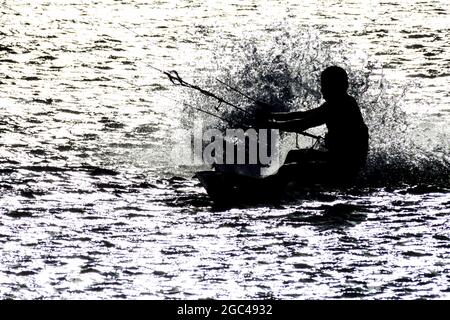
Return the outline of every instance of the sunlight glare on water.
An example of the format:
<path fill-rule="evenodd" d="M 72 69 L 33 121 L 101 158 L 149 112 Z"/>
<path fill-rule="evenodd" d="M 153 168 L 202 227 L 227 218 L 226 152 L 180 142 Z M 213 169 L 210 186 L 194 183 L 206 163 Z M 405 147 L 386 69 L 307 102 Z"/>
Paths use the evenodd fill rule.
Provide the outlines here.
<path fill-rule="evenodd" d="M 450 240 L 449 125 L 449 1 L 312 1 L 120 1 L 4 1 L 0 6 L 0 176 L 0 298 L 5 299 L 160 299 L 241 298 L 314 299 L 347 298 L 364 299 L 448 299 L 450 290 Z M 175 86 L 151 66 L 179 72 L 186 81 L 201 83 L 231 99 L 240 99 L 212 80 L 218 74 L 236 85 L 252 79 L 251 94 L 271 98 L 260 73 L 279 69 L 269 59 L 271 51 L 297 45 L 280 56 L 287 69 L 302 71 L 308 85 L 317 85 L 307 63 L 319 45 L 331 48 L 333 60 L 347 62 L 352 74 L 363 79 L 365 61 L 374 61 L 376 67 L 370 69 L 374 84 L 384 81 L 385 91 L 362 96 L 373 134 L 371 164 L 363 189 L 306 193 L 298 199 L 275 206 L 218 210 L 193 176 L 198 167 L 179 166 L 169 154 L 178 148 L 174 130 L 189 125 L 192 118 L 204 117 L 183 106 L 181 100 L 207 108 L 211 103 Z M 402 136 L 386 129 L 409 123 L 412 129 Z M 292 76 L 281 72 L 280 85 L 272 87 L 275 94 Z M 406 88 L 400 109 L 393 112 L 394 100 Z M 320 67 L 331 61 L 324 51 L 319 50 Z M 305 106 L 314 107 L 317 101 L 307 96 Z M 243 78 L 245 66 L 253 70 Z M 304 61 L 294 55 L 304 53 Z M 250 43 L 259 49 L 253 53 Z M 220 125 L 210 119 L 209 125 Z"/>

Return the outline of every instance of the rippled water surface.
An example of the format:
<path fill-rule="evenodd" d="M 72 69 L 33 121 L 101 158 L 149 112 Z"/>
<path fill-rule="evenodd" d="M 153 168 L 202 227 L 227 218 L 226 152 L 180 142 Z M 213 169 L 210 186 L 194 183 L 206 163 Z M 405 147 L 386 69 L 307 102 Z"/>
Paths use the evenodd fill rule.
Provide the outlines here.
<path fill-rule="evenodd" d="M 183 94 L 147 64 L 177 70 L 191 80 L 207 76 L 206 66 L 217 42 L 238 43 L 243 35 L 259 38 L 262 43 L 271 41 L 275 31 L 270 27 L 282 21 L 293 29 L 310 30 L 326 41 L 341 41 L 382 62 L 386 79 L 395 87 L 411 87 L 405 99 L 406 111 L 430 142 L 441 139 L 440 149 L 448 158 L 450 61 L 449 44 L 450 26 L 448 1 L 266 1 L 81 1 L 17 1 L 0 3 L 0 192 L 0 297 L 4 299 L 157 298 L 274 298 L 281 299 L 372 298 L 381 299 L 450 298 L 450 184 L 403 185 L 395 187 L 371 186 L 346 192 L 333 191 L 307 194 L 295 201 L 273 206 L 217 210 L 193 175 L 196 169 L 174 164 L 167 155 L 176 148 L 171 142 L 171 134 L 184 118 L 180 104 L 170 100 Z M 224 50 L 224 60 L 231 60 Z"/>

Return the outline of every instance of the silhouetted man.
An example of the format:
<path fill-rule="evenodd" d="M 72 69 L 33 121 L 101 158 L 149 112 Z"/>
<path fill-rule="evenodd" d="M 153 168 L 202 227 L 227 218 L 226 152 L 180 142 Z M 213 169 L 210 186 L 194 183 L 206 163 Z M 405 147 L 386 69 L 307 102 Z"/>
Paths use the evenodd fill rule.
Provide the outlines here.
<path fill-rule="evenodd" d="M 269 122 L 270 126 L 288 132 L 302 132 L 307 129 L 324 124 L 327 126 L 328 132 L 325 138 L 325 146 L 328 151 L 308 150 L 296 150 L 290 151 L 284 163 L 297 163 L 299 168 L 304 167 L 300 172 L 308 175 L 321 174 L 328 179 L 342 181 L 354 177 L 365 163 L 368 150 L 368 130 L 365 124 L 356 100 L 347 94 L 348 84 L 348 77 L 345 70 L 336 66 L 332 66 L 325 69 L 321 75 L 321 90 L 325 103 L 318 108 L 306 111 L 282 113 L 271 113 L 272 118 Z M 284 172 L 281 167 L 280 173 Z"/>

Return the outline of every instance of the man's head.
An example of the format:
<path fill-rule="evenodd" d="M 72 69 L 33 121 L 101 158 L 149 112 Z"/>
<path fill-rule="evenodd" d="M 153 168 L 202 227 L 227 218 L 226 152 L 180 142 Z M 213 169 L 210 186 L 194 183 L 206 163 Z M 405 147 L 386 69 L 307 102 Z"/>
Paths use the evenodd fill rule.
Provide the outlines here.
<path fill-rule="evenodd" d="M 321 90 L 323 97 L 326 101 L 332 100 L 346 94 L 348 87 L 348 76 L 345 70 L 339 67 L 335 66 L 331 66 L 326 68 L 321 74 Z"/>

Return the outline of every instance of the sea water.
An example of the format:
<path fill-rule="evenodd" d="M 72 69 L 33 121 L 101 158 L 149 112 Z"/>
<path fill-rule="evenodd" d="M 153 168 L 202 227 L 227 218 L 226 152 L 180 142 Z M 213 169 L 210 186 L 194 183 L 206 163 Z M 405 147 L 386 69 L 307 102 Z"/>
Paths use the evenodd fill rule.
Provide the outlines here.
<path fill-rule="evenodd" d="M 17 299 L 148 298 L 163 299 L 236 298 L 319 299 L 336 298 L 407 299 L 424 298 L 433 299 L 450 298 L 450 259 L 449 128 L 449 3 L 445 1 L 238 1 L 74 1 L 3 1 L 0 7 L 0 174 L 0 297 Z M 290 109 L 311 109 L 322 102 L 317 80 L 322 67 L 331 64 L 343 65 L 350 73 L 352 94 L 357 96 L 371 134 L 369 163 L 357 189 L 306 194 L 296 200 L 279 205 L 217 210 L 193 175 L 200 167 L 183 164 L 173 151 L 180 147 L 178 133 L 191 128 L 194 120 L 202 118 L 209 127 L 224 128 L 221 121 L 182 104 L 187 103 L 239 123 L 239 113 L 175 85 L 154 68 L 178 71 L 185 81 L 201 85 L 233 102 L 251 108 L 251 102 L 217 82 L 216 77 L 245 91 L 249 96 Z M 295 146 L 295 136 L 284 136 L 285 150 Z M 305 138 L 300 142 L 307 145 L 313 142 Z"/>

